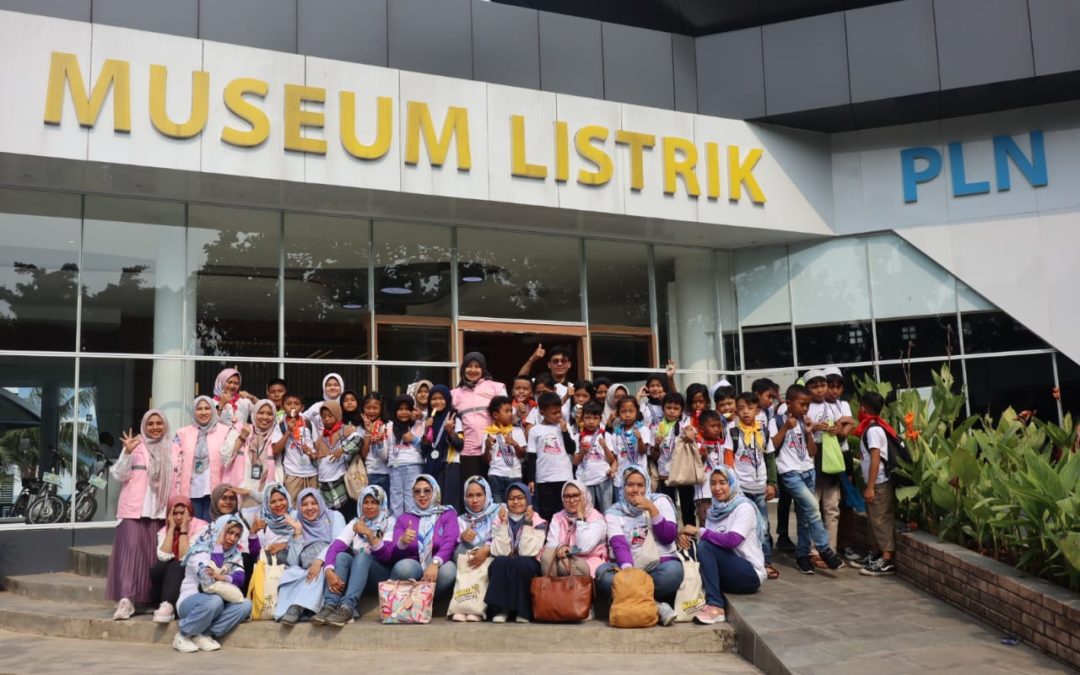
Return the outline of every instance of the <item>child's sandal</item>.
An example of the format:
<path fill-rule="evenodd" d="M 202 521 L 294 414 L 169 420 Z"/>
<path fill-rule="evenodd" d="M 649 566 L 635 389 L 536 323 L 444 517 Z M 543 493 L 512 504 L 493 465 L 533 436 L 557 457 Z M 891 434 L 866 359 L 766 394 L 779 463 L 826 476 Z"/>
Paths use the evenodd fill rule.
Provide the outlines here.
<path fill-rule="evenodd" d="M 766 565 L 765 567 L 767 575 L 767 579 L 774 580 L 780 578 L 780 572 L 776 568 L 771 565 Z"/>

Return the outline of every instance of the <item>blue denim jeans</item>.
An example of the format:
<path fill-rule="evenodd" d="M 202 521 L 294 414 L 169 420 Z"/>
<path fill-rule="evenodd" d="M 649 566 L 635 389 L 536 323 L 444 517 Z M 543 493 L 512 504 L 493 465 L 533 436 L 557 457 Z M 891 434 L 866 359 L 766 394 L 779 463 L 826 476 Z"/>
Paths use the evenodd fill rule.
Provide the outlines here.
<path fill-rule="evenodd" d="M 393 567 L 390 574 L 390 578 L 396 580 L 419 580 L 423 576 L 424 570 L 419 562 L 411 558 L 399 560 Z M 456 564 L 452 561 L 447 561 L 440 566 L 436 582 L 436 596 L 443 596 L 449 594 L 453 589 L 456 579 Z"/>
<path fill-rule="evenodd" d="M 376 485 L 382 488 L 389 496 L 390 488 L 390 475 L 387 473 L 384 474 L 368 473 L 368 481 L 369 485 Z"/>
<path fill-rule="evenodd" d="M 739 556 L 734 550 L 718 546 L 702 538 L 697 544 L 696 548 L 702 582 L 705 589 L 706 601 L 708 605 L 721 608 L 725 607 L 723 592 L 741 594 L 755 593 L 761 586 L 760 578 L 751 563 Z"/>
<path fill-rule="evenodd" d="M 652 577 L 654 584 L 654 599 L 658 602 L 672 603 L 684 576 L 682 563 L 678 560 L 664 560 L 648 574 Z M 616 563 L 604 563 L 597 568 L 595 576 L 597 593 L 610 597 L 615 575 L 620 569 Z"/>
<path fill-rule="evenodd" d="M 772 540 L 771 531 L 769 527 L 769 516 L 766 498 L 764 493 L 758 494 L 753 494 L 744 492 L 745 496 L 752 500 L 757 506 L 760 513 L 766 524 L 766 535 L 761 544 L 766 565 L 771 563 Z"/>
<path fill-rule="evenodd" d="M 587 486 L 592 498 L 594 507 L 601 513 L 605 513 L 611 506 L 614 502 L 614 488 L 613 479 L 609 478 L 595 485 Z"/>
<path fill-rule="evenodd" d="M 521 478 L 508 478 L 489 474 L 487 480 L 491 488 L 493 501 L 500 504 L 505 502 L 505 494 L 510 485 L 515 482 L 521 482 Z"/>
<path fill-rule="evenodd" d="M 334 573 L 345 582 L 346 586 L 343 594 L 333 593 L 327 583 L 324 595 L 324 603 L 328 606 L 341 605 L 355 610 L 362 593 L 366 590 L 377 589 L 378 583 L 387 580 L 390 576 L 390 568 L 378 561 L 365 551 L 354 556 L 346 551 L 338 554 L 335 560 Z"/>
<path fill-rule="evenodd" d="M 811 470 L 803 473 L 789 472 L 780 474 L 779 479 L 791 496 L 796 512 L 798 539 L 796 547 L 796 557 L 805 557 L 809 555 L 811 542 L 819 552 L 830 548 L 828 533 L 823 523 L 814 490 L 815 482 L 815 472 Z"/>
<path fill-rule="evenodd" d="M 177 608 L 179 619 L 179 632 L 186 636 L 191 637 L 208 634 L 214 637 L 220 637 L 229 633 L 241 622 L 250 617 L 252 610 L 252 604 L 249 599 L 238 603 L 226 603 L 220 595 L 198 592 L 184 599 Z"/>
<path fill-rule="evenodd" d="M 412 489 L 413 482 L 422 472 L 423 466 L 419 464 L 411 464 L 390 468 L 390 487 L 389 491 L 390 511 L 396 518 L 413 506 Z"/>

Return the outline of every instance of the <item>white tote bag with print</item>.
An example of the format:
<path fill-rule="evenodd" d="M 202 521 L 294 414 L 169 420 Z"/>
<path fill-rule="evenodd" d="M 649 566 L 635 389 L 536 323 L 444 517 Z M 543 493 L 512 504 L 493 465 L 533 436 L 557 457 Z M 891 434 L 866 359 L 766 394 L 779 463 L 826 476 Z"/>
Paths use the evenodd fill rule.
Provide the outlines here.
<path fill-rule="evenodd" d="M 690 557 L 687 551 L 679 551 L 684 571 L 683 579 L 678 589 L 675 599 L 676 622 L 692 622 L 695 616 L 706 604 L 703 585 L 700 572 L 699 564 L 695 559 Z"/>

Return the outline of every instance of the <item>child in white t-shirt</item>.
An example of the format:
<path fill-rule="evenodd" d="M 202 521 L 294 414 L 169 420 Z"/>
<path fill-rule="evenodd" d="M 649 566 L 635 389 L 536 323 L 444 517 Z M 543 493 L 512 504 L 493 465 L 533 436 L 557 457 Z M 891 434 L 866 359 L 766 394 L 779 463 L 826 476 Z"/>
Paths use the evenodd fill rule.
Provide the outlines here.
<path fill-rule="evenodd" d="M 534 426 L 530 431 L 527 444 L 527 451 L 535 457 L 535 490 L 537 511 L 543 519 L 549 521 L 553 515 L 562 509 L 561 489 L 564 483 L 573 478 L 573 467 L 571 458 L 576 451 L 576 444 L 569 430 L 566 420 L 562 418 L 561 401 L 558 395 L 552 392 L 546 392 L 540 396 L 538 406 L 541 413 L 541 423 Z"/>
<path fill-rule="evenodd" d="M 576 434 L 577 450 L 572 460 L 576 467 L 577 479 L 589 489 L 594 507 L 603 514 L 613 503 L 613 477 L 617 469 L 617 458 L 601 441 L 604 435 L 601 423 L 603 407 L 598 401 L 590 401 L 584 404 L 581 415 L 582 424 Z"/>
<path fill-rule="evenodd" d="M 294 502 L 301 491 L 307 488 L 318 488 L 318 469 L 315 461 L 317 457 L 312 426 L 301 413 L 303 409 L 303 401 L 297 394 L 285 394 L 283 401 L 285 416 L 276 426 L 272 440 L 273 450 L 283 468 L 283 481 L 287 491 Z"/>
<path fill-rule="evenodd" d="M 497 503 L 504 503 L 506 491 L 511 484 L 522 481 L 522 461 L 527 453 L 527 440 L 522 428 L 512 425 L 514 408 L 511 398 L 504 396 L 495 396 L 489 401 L 488 412 L 493 422 L 486 430 L 484 441 L 484 460 L 489 466 L 487 479 L 492 492 L 492 500 Z"/>
<path fill-rule="evenodd" d="M 617 494 L 622 487 L 623 479 L 622 474 L 629 466 L 644 466 L 652 443 L 652 434 L 643 422 L 638 401 L 631 396 L 623 396 L 614 402 L 615 419 L 603 437 L 604 448 L 614 455 L 618 464 L 614 477 L 614 490 Z"/>
<path fill-rule="evenodd" d="M 771 539 L 768 526 L 769 519 L 767 501 L 775 497 L 777 479 L 774 448 L 759 417 L 758 399 L 751 392 L 744 392 L 738 395 L 736 402 L 736 419 L 728 426 L 733 450 L 734 469 L 744 495 L 756 505 L 766 526 L 766 532 L 761 543 L 768 578 L 779 578 L 779 572 L 771 564 Z"/>
<path fill-rule="evenodd" d="M 726 432 L 726 424 L 720 414 L 712 410 L 703 410 L 699 415 L 700 436 L 696 439 L 698 448 L 703 458 L 705 479 L 695 489 L 695 500 L 696 514 L 699 525 L 705 526 L 707 510 L 711 504 L 712 497 L 709 483 L 713 470 L 725 465 L 732 466 L 732 449 L 730 436 Z"/>

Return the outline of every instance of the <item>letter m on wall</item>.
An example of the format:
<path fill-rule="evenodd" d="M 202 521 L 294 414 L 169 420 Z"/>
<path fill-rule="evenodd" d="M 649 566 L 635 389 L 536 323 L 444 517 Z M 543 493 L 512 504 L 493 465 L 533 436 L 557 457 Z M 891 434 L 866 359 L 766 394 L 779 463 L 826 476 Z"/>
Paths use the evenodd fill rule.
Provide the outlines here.
<path fill-rule="evenodd" d="M 46 124 L 61 125 L 65 91 L 70 92 L 76 115 L 81 126 L 91 128 L 95 125 L 108 94 L 112 90 L 114 131 L 129 133 L 131 128 L 130 95 L 130 67 L 128 62 L 110 59 L 105 60 L 91 90 L 87 90 L 76 55 L 62 52 L 52 52 L 44 118 Z"/>

